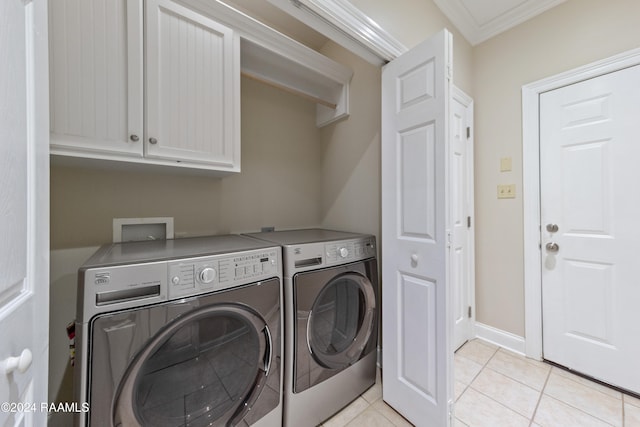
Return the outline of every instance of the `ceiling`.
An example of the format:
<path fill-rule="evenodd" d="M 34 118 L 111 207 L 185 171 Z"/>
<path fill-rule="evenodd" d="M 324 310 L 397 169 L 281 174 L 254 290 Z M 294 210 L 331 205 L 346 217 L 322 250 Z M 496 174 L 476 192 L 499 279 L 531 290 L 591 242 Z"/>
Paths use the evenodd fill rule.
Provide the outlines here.
<path fill-rule="evenodd" d="M 567 0 L 432 0 L 449 19 L 453 24 L 472 45 L 476 45 L 529 19 L 562 3 Z M 221 0 L 225 3 L 264 23 L 286 35 L 315 50 L 319 50 L 328 40 L 326 36 L 306 25 L 283 11 L 266 0 Z"/>
<path fill-rule="evenodd" d="M 533 17 L 562 3 L 567 0 L 433 0 L 436 4 L 470 43 L 476 45 Z"/>

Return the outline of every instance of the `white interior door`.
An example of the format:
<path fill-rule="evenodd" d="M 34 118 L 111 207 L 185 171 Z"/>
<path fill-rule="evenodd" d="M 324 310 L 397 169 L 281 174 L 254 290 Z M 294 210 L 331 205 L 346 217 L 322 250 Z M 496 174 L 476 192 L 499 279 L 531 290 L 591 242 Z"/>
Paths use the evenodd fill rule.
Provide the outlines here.
<path fill-rule="evenodd" d="M 0 426 L 46 426 L 47 407 L 39 406 L 47 402 L 48 322 L 49 233 L 48 226 L 49 163 L 47 17 L 47 2 L 43 0 L 27 2 L 20 0 L 2 0 L 0 6 L 0 300 Z"/>
<path fill-rule="evenodd" d="M 637 134 L 640 93 L 640 66 L 635 66 L 548 92 L 540 95 L 540 124 L 543 326 L 543 348 L 544 358 L 611 384 L 640 393 L 640 323 L 637 318 L 640 295 L 640 199 L 639 195 L 640 169 L 637 165 L 640 153 Z"/>
<path fill-rule="evenodd" d="M 451 229 L 450 282 L 452 289 L 452 307 L 454 319 L 454 331 L 453 344 L 455 350 L 460 347 L 473 336 L 474 274 L 474 235 L 472 217 L 474 202 L 473 187 L 473 141 L 472 136 L 473 100 L 454 86 L 451 105 L 450 162 L 450 183 Z"/>
<path fill-rule="evenodd" d="M 414 424 L 420 426 L 445 426 L 450 424 L 450 403 L 452 399 L 452 335 L 451 290 L 448 284 L 449 234 L 448 225 L 448 159 L 449 115 L 451 84 L 451 34 L 445 30 L 386 65 L 382 72 L 382 247 L 383 399 Z"/>

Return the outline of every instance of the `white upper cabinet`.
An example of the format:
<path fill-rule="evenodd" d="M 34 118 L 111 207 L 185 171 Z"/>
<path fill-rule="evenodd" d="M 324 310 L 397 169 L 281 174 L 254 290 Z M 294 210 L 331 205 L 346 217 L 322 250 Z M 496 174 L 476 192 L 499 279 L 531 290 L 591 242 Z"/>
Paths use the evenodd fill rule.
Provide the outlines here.
<path fill-rule="evenodd" d="M 233 30 L 169 0 L 146 0 L 146 68 L 147 118 L 146 127 L 145 156 L 149 158 L 205 163 L 227 170 L 234 170 L 239 163 L 240 129 L 240 71 L 239 38 Z"/>
<path fill-rule="evenodd" d="M 103 0 L 87 1 L 57 0 L 49 6 L 50 22 L 50 111 L 51 147 L 54 152 L 78 152 L 135 156 L 142 156 L 143 119 L 142 54 L 142 0 Z"/>
<path fill-rule="evenodd" d="M 240 171 L 240 74 L 298 94 L 317 103 L 317 126 L 323 126 L 349 116 L 349 86 L 353 71 L 217 0 L 55 0 L 50 3 L 50 57 L 51 153 L 59 159 L 81 158 L 84 164 L 90 159 L 133 163 L 209 170 L 223 173 Z"/>
<path fill-rule="evenodd" d="M 116 160 L 157 165 L 166 165 L 231 172 L 240 171 L 240 67 L 239 38 L 232 29 L 168 0 L 105 0 L 80 1 L 56 0 L 50 9 L 51 89 L 51 153 L 55 154 L 104 160 Z"/>

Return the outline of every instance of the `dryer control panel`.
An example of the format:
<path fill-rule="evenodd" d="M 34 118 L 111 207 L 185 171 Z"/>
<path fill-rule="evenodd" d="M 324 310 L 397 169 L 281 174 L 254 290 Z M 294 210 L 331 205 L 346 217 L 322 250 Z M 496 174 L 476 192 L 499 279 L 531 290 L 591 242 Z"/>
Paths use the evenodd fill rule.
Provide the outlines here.
<path fill-rule="evenodd" d="M 168 295 L 169 299 L 180 297 L 196 295 L 208 292 L 220 290 L 266 279 L 280 275 L 279 249 L 275 248 L 270 249 L 250 251 L 230 255 L 210 256 L 177 260 L 168 263 Z"/>
<path fill-rule="evenodd" d="M 361 239 L 333 242 L 325 245 L 326 264 L 330 265 L 340 263 L 355 261 L 372 257 L 376 255 L 375 242 L 375 238 L 369 238 L 365 239 Z"/>
<path fill-rule="evenodd" d="M 288 245 L 284 247 L 284 276 L 290 277 L 299 272 L 331 266 L 340 265 L 376 257 L 376 248 L 374 235 L 365 237 L 352 239 L 334 240 L 323 242 L 313 242 Z"/>

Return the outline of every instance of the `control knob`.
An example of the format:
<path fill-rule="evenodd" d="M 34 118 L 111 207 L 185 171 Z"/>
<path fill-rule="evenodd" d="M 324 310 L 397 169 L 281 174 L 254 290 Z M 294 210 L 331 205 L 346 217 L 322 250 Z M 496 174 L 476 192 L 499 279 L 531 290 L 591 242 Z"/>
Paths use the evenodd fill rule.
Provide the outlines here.
<path fill-rule="evenodd" d="M 349 254 L 349 252 L 347 248 L 345 247 L 339 247 L 337 251 L 339 256 L 342 258 L 346 258 Z"/>
<path fill-rule="evenodd" d="M 210 267 L 205 267 L 199 271 L 198 278 L 201 283 L 208 284 L 214 281 L 216 277 L 216 271 L 214 268 Z"/>

